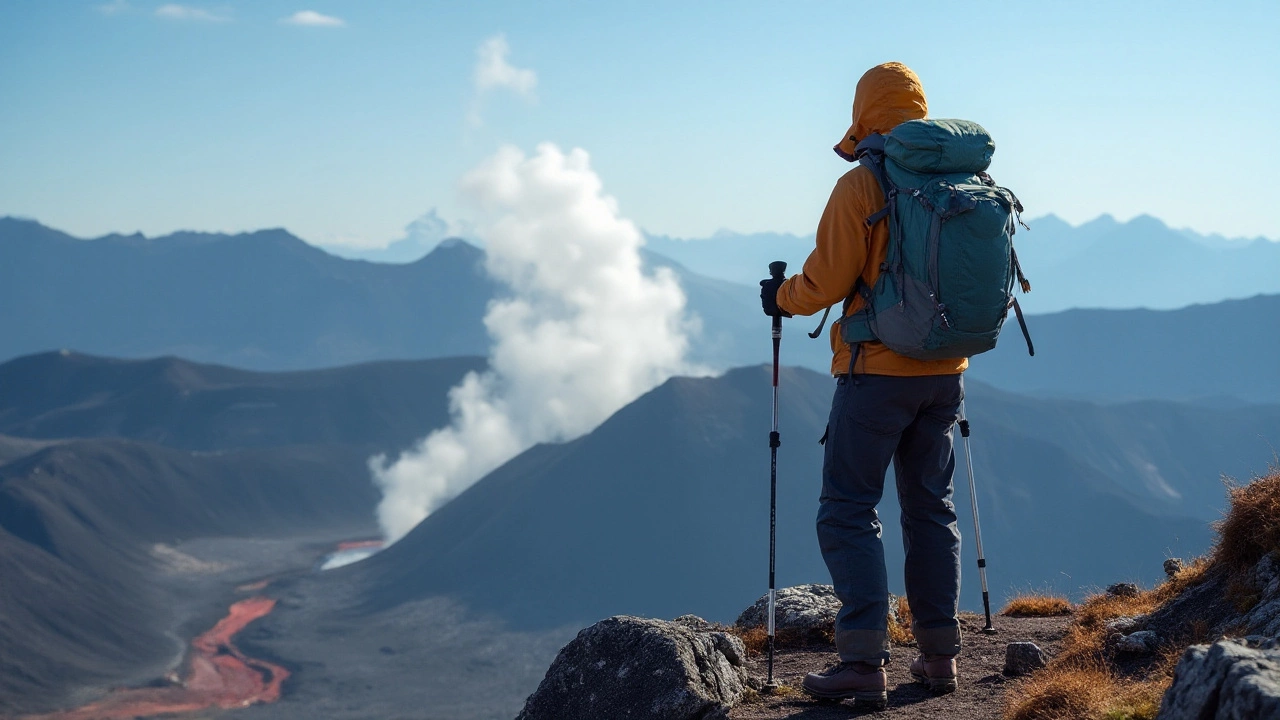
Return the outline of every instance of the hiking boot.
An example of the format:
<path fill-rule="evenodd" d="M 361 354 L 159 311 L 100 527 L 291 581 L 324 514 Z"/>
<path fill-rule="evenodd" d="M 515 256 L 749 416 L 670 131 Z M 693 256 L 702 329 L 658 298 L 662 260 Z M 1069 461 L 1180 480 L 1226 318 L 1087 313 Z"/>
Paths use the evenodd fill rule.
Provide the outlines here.
<path fill-rule="evenodd" d="M 957 688 L 957 674 L 955 656 L 945 655 L 928 655 L 920 654 L 910 664 L 910 671 L 917 681 L 926 684 L 933 693 L 942 694 L 954 692 Z"/>
<path fill-rule="evenodd" d="M 838 700 L 852 698 L 856 704 L 876 709 L 884 709 L 887 705 L 887 683 L 885 671 L 883 667 L 860 662 L 841 662 L 832 665 L 820 673 L 808 673 L 803 682 L 803 689 L 809 694 L 817 698 Z"/>

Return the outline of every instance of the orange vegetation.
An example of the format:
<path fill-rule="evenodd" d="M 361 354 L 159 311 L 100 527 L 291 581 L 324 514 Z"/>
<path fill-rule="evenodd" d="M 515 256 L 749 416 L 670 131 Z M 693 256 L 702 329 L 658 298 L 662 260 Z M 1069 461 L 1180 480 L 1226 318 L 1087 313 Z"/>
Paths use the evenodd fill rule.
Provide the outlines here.
<path fill-rule="evenodd" d="M 1214 563 L 1220 563 L 1234 573 L 1248 572 L 1265 554 L 1280 549 L 1280 470 L 1254 481 L 1246 485 L 1229 487 L 1230 511 L 1225 518 L 1216 524 L 1219 537 L 1213 553 Z"/>
<path fill-rule="evenodd" d="M 180 685 L 161 688 L 135 688 L 116 691 L 100 701 L 75 710 L 30 717 L 26 720 L 128 720 L 145 716 L 196 711 L 214 707 L 226 709 L 279 700 L 282 682 L 290 676 L 287 670 L 277 665 L 245 656 L 231 642 L 233 636 L 253 621 L 267 615 L 275 606 L 276 600 L 264 597 L 254 597 L 232 604 L 228 614 L 211 629 L 192 641 L 193 650 L 187 675 Z"/>
<path fill-rule="evenodd" d="M 1182 646 L 1169 646 L 1146 677 L 1141 679 L 1118 677 L 1109 667 L 1106 654 L 1107 621 L 1123 616 L 1135 616 L 1149 613 L 1200 580 L 1210 563 L 1204 559 L 1197 559 L 1170 579 L 1153 589 L 1139 592 L 1136 596 L 1123 597 L 1100 594 L 1089 597 L 1075 611 L 1075 621 L 1064 637 L 1062 648 L 1046 669 L 1034 674 L 1009 693 L 1004 715 L 1005 720 L 1053 720 L 1069 718 L 1084 720 L 1141 720 L 1155 717 L 1162 696 L 1172 679 L 1172 673 L 1184 645 L 1205 640 L 1206 627 L 1191 627 Z"/>
<path fill-rule="evenodd" d="M 1066 598 L 1052 596 L 1028 594 L 1017 596 L 1010 600 L 999 613 L 1003 615 L 1015 617 L 1043 617 L 1069 615 L 1073 612 L 1074 607 Z"/>
<path fill-rule="evenodd" d="M 1122 677 L 1113 670 L 1106 653 L 1107 621 L 1122 616 L 1135 616 L 1150 613 L 1201 581 L 1210 568 L 1228 573 L 1228 597 L 1243 611 L 1255 600 L 1245 578 L 1255 564 L 1267 553 L 1280 552 L 1280 471 L 1276 471 L 1247 485 L 1230 487 L 1230 510 L 1216 526 L 1218 537 L 1208 558 L 1199 558 L 1161 585 L 1130 597 L 1098 595 L 1088 598 L 1075 612 L 1076 619 L 1064 639 L 1063 648 L 1044 670 L 1037 672 L 1008 693 L 1004 720 L 1054 720 L 1069 718 L 1084 720 L 1141 720 L 1154 718 L 1185 646 L 1210 640 L 1205 623 L 1193 622 L 1183 637 L 1173 639 L 1140 676 Z"/>
<path fill-rule="evenodd" d="M 896 598 L 896 603 L 889 614 L 888 621 L 888 631 L 890 642 L 896 645 L 907 645 L 913 643 L 915 639 L 912 630 L 912 615 L 906 596 L 900 596 Z"/>

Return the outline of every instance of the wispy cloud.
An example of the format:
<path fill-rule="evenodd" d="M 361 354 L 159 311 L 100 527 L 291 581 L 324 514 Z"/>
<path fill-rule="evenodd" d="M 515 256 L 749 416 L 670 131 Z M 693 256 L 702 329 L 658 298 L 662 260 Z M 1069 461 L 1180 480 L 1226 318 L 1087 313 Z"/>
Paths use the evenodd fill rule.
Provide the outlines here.
<path fill-rule="evenodd" d="M 507 58 L 510 53 L 510 48 L 504 34 L 497 34 L 485 40 L 477 49 L 477 61 L 473 74 L 475 98 L 467 118 L 472 126 L 482 125 L 481 110 L 484 95 L 495 90 L 506 89 L 529 100 L 535 99 L 534 91 L 537 84 L 537 75 L 533 69 L 515 67 L 508 62 Z"/>
<path fill-rule="evenodd" d="M 101 13 L 108 16 L 121 14 L 133 10 L 128 0 L 112 0 L 111 2 L 97 6 L 97 10 Z"/>
<path fill-rule="evenodd" d="M 481 94 L 497 88 L 505 88 L 527 97 L 532 97 L 537 83 L 536 73 L 530 69 L 515 67 L 508 63 L 507 58 L 511 50 L 503 34 L 498 34 L 484 41 L 477 50 L 478 59 L 474 73 L 476 91 Z"/>
<path fill-rule="evenodd" d="M 315 27 L 342 27 L 346 25 L 343 19 L 333 16 L 325 15 L 315 11 L 309 10 L 302 10 L 280 20 L 281 24 Z"/>
<path fill-rule="evenodd" d="M 214 11 L 201 8 L 176 4 L 166 4 L 158 7 L 155 12 L 156 16 L 172 20 L 206 22 L 227 22 L 231 20 L 230 12 L 222 10 Z"/>

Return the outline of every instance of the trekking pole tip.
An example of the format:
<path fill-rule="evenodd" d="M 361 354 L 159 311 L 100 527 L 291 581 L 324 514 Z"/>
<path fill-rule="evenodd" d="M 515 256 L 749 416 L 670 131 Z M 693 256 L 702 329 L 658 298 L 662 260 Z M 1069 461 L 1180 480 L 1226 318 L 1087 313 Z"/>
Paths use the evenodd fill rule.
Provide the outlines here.
<path fill-rule="evenodd" d="M 785 272 L 788 264 L 784 261 L 774 261 L 769 264 L 769 272 L 772 279 L 781 279 L 785 278 Z"/>
<path fill-rule="evenodd" d="M 776 680 L 769 680 L 762 684 L 760 692 L 767 695 L 777 692 L 781 686 Z"/>
<path fill-rule="evenodd" d="M 993 635 L 997 634 L 997 630 L 991 625 L 987 625 L 986 627 L 982 628 L 981 633 L 988 635 Z"/>

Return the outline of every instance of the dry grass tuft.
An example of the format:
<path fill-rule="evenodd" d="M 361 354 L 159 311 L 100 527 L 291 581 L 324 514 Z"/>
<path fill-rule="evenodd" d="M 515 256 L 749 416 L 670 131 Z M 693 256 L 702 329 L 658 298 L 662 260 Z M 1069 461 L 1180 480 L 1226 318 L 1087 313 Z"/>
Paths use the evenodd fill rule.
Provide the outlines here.
<path fill-rule="evenodd" d="M 1017 596 L 1010 600 L 1000 612 L 1001 615 L 1016 617 L 1045 617 L 1069 615 L 1073 612 L 1074 606 L 1065 598 L 1052 596 L 1031 594 Z"/>
<path fill-rule="evenodd" d="M 1224 519 L 1215 524 L 1219 536 L 1213 555 L 1214 562 L 1220 563 L 1236 575 L 1248 572 L 1265 554 L 1280 551 L 1280 469 L 1273 469 L 1272 473 L 1245 485 L 1229 485 L 1230 510 Z"/>
<path fill-rule="evenodd" d="M 1064 668 L 1052 673 L 1037 673 L 1019 686 L 1017 692 L 1008 695 L 1015 700 L 1006 707 L 1004 715 L 1005 720 L 1082 720 L 1096 716 L 1107 705 L 1114 681 L 1110 673 L 1098 666 Z"/>
<path fill-rule="evenodd" d="M 891 608 L 888 618 L 888 633 L 891 644 L 902 646 L 915 644 L 915 640 L 912 629 L 912 614 L 906 597 L 899 596 L 896 600 L 896 605 Z"/>
<path fill-rule="evenodd" d="M 1153 681 L 1129 682 L 1119 679 L 1102 664 L 1060 667 L 1054 672 L 1037 673 L 1017 687 L 1017 691 L 1009 694 L 1012 699 L 1005 709 L 1004 720 L 1152 720 L 1156 717 L 1167 682 L 1162 678 Z"/>
<path fill-rule="evenodd" d="M 792 629 L 778 629 L 775 633 L 775 649 L 788 649 L 804 647 L 816 644 L 834 644 L 833 629 L 829 628 L 821 631 L 800 631 Z M 766 627 L 742 628 L 735 625 L 724 629 L 742 640 L 749 657 L 761 656 L 767 653 L 768 645 L 768 636 Z"/>
<path fill-rule="evenodd" d="M 763 627 L 743 628 L 736 626 L 732 626 L 728 631 L 735 635 L 742 641 L 747 652 L 748 656 L 757 656 L 767 651 L 767 630 Z"/>

